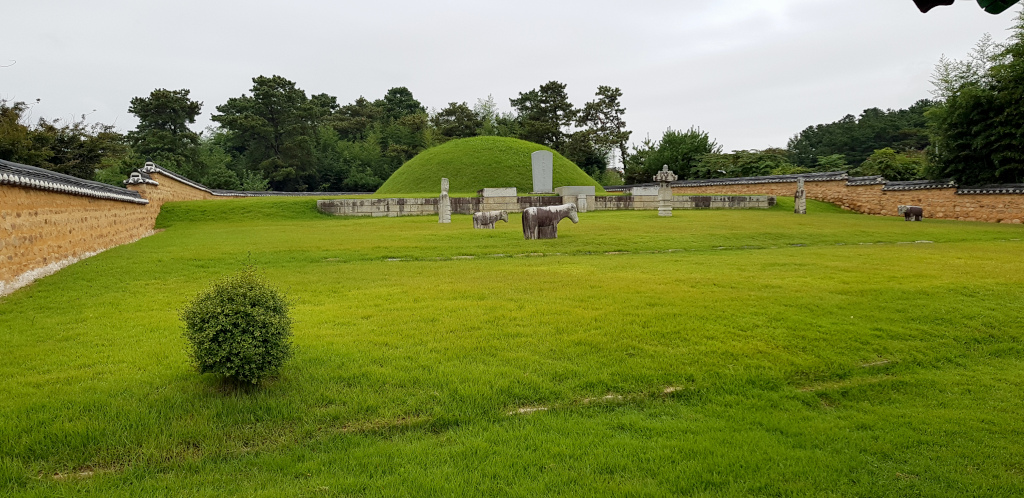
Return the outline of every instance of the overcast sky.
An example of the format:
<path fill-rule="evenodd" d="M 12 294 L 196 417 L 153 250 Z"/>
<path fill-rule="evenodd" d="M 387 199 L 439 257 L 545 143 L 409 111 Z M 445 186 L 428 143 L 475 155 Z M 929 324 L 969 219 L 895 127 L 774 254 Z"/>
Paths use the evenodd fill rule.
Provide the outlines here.
<path fill-rule="evenodd" d="M 4 31 L 0 47 L 0 86 L 0 99 L 42 102 L 32 107 L 32 119 L 88 115 L 87 120 L 114 124 L 124 131 L 136 126 L 127 109 L 129 100 L 158 88 L 190 88 L 193 98 L 205 103 L 196 130 L 206 127 L 216 106 L 251 89 L 251 77 L 276 74 L 290 79 L 309 94 L 326 92 L 345 104 L 362 95 L 373 101 L 394 86 L 407 86 L 428 109 L 493 96 L 503 110 L 509 110 L 508 99 L 553 79 L 567 84 L 570 98 L 577 106 L 592 98 L 598 84 L 622 88 L 627 123 L 635 143 L 647 136 L 657 140 L 666 128 L 684 129 L 696 124 L 729 150 L 785 146 L 787 140 L 808 125 L 834 121 L 869 107 L 902 108 L 929 96 L 929 75 L 941 54 L 962 59 L 985 31 L 1002 42 L 1018 8 L 998 16 L 989 15 L 969 0 L 921 14 L 911 0 L 811 0 L 455 1 L 268 1 L 8 0 L 3 7 Z"/>

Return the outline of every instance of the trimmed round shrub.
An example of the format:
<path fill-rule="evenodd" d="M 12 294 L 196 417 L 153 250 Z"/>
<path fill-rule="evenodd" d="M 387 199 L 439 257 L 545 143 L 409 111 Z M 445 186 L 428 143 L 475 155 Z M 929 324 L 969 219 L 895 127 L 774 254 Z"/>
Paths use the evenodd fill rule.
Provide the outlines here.
<path fill-rule="evenodd" d="M 291 355 L 291 323 L 288 314 L 288 304 L 284 297 L 268 285 L 253 266 L 217 281 L 186 304 L 180 314 L 184 325 L 184 334 L 190 345 L 190 356 L 200 373 L 214 373 L 236 382 L 257 384 L 267 376 L 276 372 Z"/>

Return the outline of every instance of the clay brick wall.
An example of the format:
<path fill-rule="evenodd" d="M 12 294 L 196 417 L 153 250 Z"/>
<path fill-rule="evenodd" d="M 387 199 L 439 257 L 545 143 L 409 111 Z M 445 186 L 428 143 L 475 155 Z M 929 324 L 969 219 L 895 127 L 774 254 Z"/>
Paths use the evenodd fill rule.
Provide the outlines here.
<path fill-rule="evenodd" d="M 154 225 L 156 211 L 149 206 L 14 186 L 6 185 L 0 187 L 0 281 L 0 295 L 19 275 L 71 258 L 76 258 L 137 240 L 151 232 Z"/>
<path fill-rule="evenodd" d="M 716 186 L 678 187 L 672 187 L 673 195 L 699 194 L 708 195 L 764 195 L 785 196 L 792 197 L 796 190 L 796 183 L 762 183 L 760 184 L 747 184 Z M 811 183 L 806 183 L 805 189 L 810 197 L 810 188 Z"/>
<path fill-rule="evenodd" d="M 956 202 L 953 207 L 956 219 L 968 221 L 980 221 L 1010 223 L 1024 223 L 1024 196 L 1018 195 L 956 195 Z"/>
<path fill-rule="evenodd" d="M 956 187 L 912 190 L 883 190 L 884 184 L 851 186 L 844 180 L 833 181 L 805 182 L 805 190 L 808 198 L 836 204 L 846 209 L 865 214 L 892 216 L 898 216 L 898 205 L 914 205 L 923 207 L 927 218 L 1009 223 L 1024 223 L 1024 195 L 1004 194 L 957 194 Z M 723 194 L 746 195 L 762 194 L 792 197 L 797 189 L 794 182 L 711 186 L 673 187 L 673 194 Z"/>
<path fill-rule="evenodd" d="M 144 198 L 150 200 L 150 204 L 138 204 L 9 185 L 0 186 L 0 296 L 28 283 L 37 276 L 50 273 L 76 260 L 119 245 L 132 242 L 152 232 L 158 214 L 163 203 L 173 201 L 211 199 L 217 198 L 210 193 L 193 187 L 161 174 L 154 172 L 153 177 L 160 186 L 144 184 L 129 186 Z M 38 273 L 48 268 L 48 272 Z"/>

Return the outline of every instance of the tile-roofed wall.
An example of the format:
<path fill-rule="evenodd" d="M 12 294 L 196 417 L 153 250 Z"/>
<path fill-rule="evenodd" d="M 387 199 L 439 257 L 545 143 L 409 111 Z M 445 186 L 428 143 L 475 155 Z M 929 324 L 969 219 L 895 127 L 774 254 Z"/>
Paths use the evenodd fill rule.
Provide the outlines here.
<path fill-rule="evenodd" d="M 882 176 L 849 177 L 845 171 L 794 175 L 680 181 L 672 183 L 674 194 L 725 194 L 793 196 L 798 178 L 804 178 L 808 198 L 833 203 L 847 209 L 866 214 L 896 216 L 898 205 L 918 205 L 924 207 L 926 218 L 932 218 L 1010 223 L 1024 223 L 1024 184 L 992 185 L 973 187 L 958 187 L 955 182 L 947 180 L 888 181 Z M 610 191 L 628 191 L 632 186 L 604 187 Z"/>
<path fill-rule="evenodd" d="M 9 293 L 39 277 L 52 273 L 78 260 L 117 245 L 132 242 L 152 232 L 156 211 L 135 191 L 80 179 L 38 168 L 0 160 L 0 296 Z"/>
<path fill-rule="evenodd" d="M 368 195 L 374 192 L 286 192 L 264 191 L 241 191 L 217 189 L 212 189 L 175 172 L 148 161 L 143 167 L 133 172 L 125 184 L 130 186 L 135 185 L 140 186 L 145 185 L 160 186 L 160 182 L 152 175 L 168 178 L 179 184 L 172 188 L 175 192 L 171 192 L 166 188 L 159 194 L 153 194 L 161 189 L 151 189 L 146 192 L 160 197 L 160 202 L 165 202 L 179 200 L 192 200 L 211 199 L 221 197 L 291 197 L 359 195 Z"/>
<path fill-rule="evenodd" d="M 82 179 L 40 168 L 12 162 L 0 159 L 0 185 L 9 185 L 32 189 L 57 192 L 65 194 L 81 196 L 139 204 L 148 204 L 147 200 L 142 198 L 138 193 L 128 189 Z"/>

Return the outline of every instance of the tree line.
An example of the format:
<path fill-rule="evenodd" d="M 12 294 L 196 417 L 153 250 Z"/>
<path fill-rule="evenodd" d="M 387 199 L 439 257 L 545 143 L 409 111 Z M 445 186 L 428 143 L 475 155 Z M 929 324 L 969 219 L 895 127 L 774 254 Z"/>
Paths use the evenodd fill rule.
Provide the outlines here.
<path fill-rule="evenodd" d="M 473 104 L 452 102 L 439 111 L 428 112 L 407 87 L 394 87 L 374 101 L 361 97 L 343 106 L 330 94 L 309 95 L 283 76 L 254 77 L 249 92 L 217 106 L 212 118 L 217 125 L 200 134 L 191 129 L 204 104 L 191 99 L 189 90 L 155 89 L 147 96 L 132 98 L 128 110 L 140 120 L 135 129 L 121 135 L 110 125 L 44 119 L 30 125 L 23 119 L 31 104 L 0 101 L 0 158 L 116 184 L 147 158 L 213 188 L 294 191 L 373 191 L 403 163 L 425 149 L 454 139 L 478 136 L 514 137 L 553 147 L 604 185 L 647 182 L 665 164 L 683 180 L 847 170 L 853 176 L 881 175 L 890 180 L 953 179 L 964 185 L 1024 182 L 1024 27 L 1024 10 L 1016 16 L 1009 40 L 999 45 L 986 34 L 965 61 L 940 58 L 933 75 L 933 99 L 922 99 L 905 109 L 867 109 L 834 122 L 806 127 L 789 140 L 785 148 L 725 151 L 709 133 L 695 126 L 684 131 L 670 128 L 657 140 L 646 139 L 630 147 L 619 87 L 599 86 L 592 100 L 577 108 L 569 101 L 565 84 L 553 80 L 509 99 L 513 111 L 500 113 L 492 96 Z M 621 176 L 607 168 L 612 153 L 622 158 L 624 170 Z"/>
<path fill-rule="evenodd" d="M 116 184 L 147 159 L 213 188 L 252 190 L 305 191 L 373 191 L 406 161 L 425 149 L 453 139 L 481 136 L 513 137 L 551 146 L 601 182 L 622 181 L 607 171 L 610 152 L 626 153 L 630 132 L 626 127 L 620 89 L 600 85 L 593 100 L 578 108 L 570 104 L 565 84 L 552 81 L 510 99 L 513 111 L 502 113 L 493 98 L 479 99 L 472 107 L 466 102 L 452 102 L 439 111 L 428 112 L 407 87 L 390 88 L 381 99 L 371 100 L 361 97 L 343 106 L 329 94 L 309 94 L 282 76 L 254 77 L 249 92 L 217 106 L 211 118 L 218 125 L 198 134 L 192 128 L 204 105 L 190 97 L 189 89 L 154 89 L 149 95 L 132 98 L 127 110 L 139 120 L 136 128 L 122 135 L 106 124 L 86 125 L 85 118 L 71 123 L 41 119 L 34 125 L 24 123 L 29 104 L 0 102 L 0 158 Z"/>
<path fill-rule="evenodd" d="M 625 183 L 648 182 L 662 165 L 668 165 L 681 179 L 693 179 L 771 175 L 845 170 L 854 176 L 882 175 L 889 180 L 952 179 L 963 185 L 1024 183 L 1024 15 L 1024 10 L 1016 16 L 1009 39 L 1003 44 L 994 43 L 988 34 L 983 37 L 965 61 L 940 58 L 933 75 L 933 98 L 920 100 L 908 108 L 895 110 L 866 109 L 858 116 L 848 115 L 835 122 L 806 127 L 787 142 L 787 148 L 769 148 L 761 150 L 738 150 L 727 153 L 708 133 L 695 127 L 685 131 L 668 129 L 658 141 L 646 140 L 635 146 L 625 160 Z"/>

